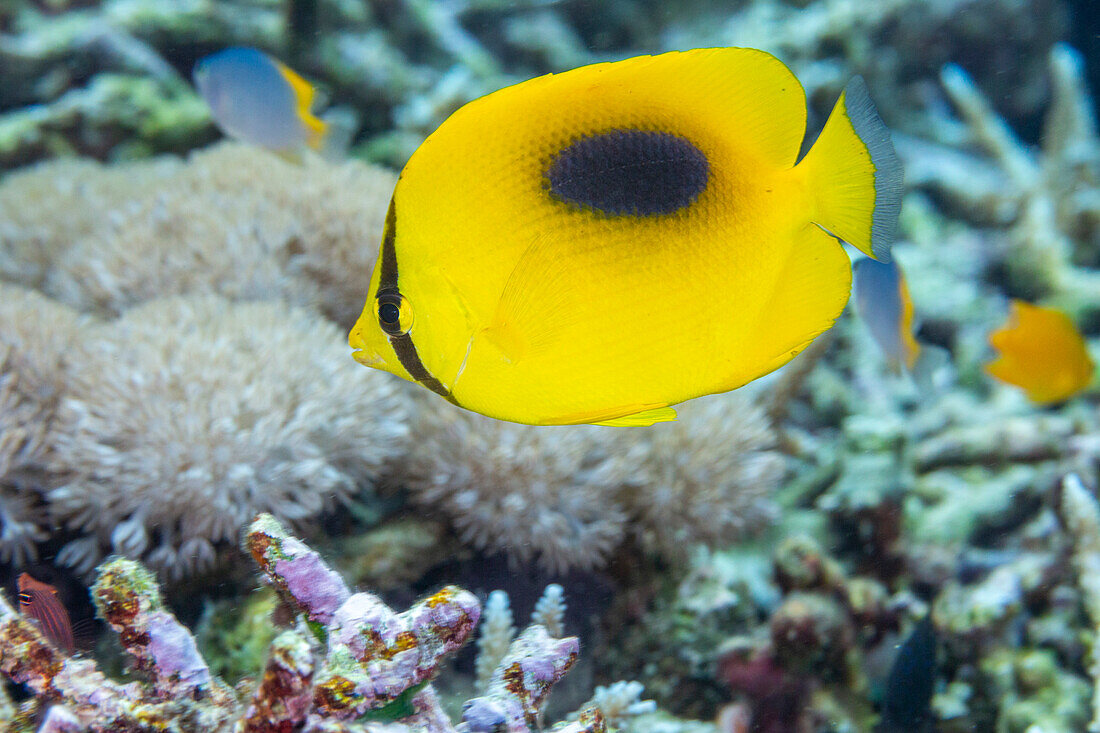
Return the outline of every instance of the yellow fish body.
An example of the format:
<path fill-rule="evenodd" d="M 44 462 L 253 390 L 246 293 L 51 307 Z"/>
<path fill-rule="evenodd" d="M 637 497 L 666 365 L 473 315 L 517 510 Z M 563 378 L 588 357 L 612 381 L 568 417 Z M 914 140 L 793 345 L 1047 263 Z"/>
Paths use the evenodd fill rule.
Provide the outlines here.
<path fill-rule="evenodd" d="M 996 378 L 1024 389 L 1029 399 L 1039 404 L 1049 404 L 1063 401 L 1085 389 L 1091 381 L 1096 366 L 1088 354 L 1084 339 L 1067 315 L 1057 310 L 1034 305 L 1018 300 L 1013 300 L 1008 321 L 1003 327 L 990 333 L 989 342 L 999 353 L 998 357 L 985 366 L 987 373 Z"/>
<path fill-rule="evenodd" d="M 887 132 L 859 79 L 849 84 L 812 149 L 795 165 L 807 124 L 805 94 L 793 73 L 775 57 L 754 49 L 718 48 L 633 58 L 536 78 L 478 99 L 457 111 L 413 153 L 395 189 L 364 312 L 348 337 L 358 361 L 416 381 L 464 408 L 501 419 L 530 424 L 647 424 L 676 417 L 668 405 L 741 386 L 787 362 L 834 322 L 848 300 L 851 265 L 837 237 L 880 259 L 888 257 L 900 205 L 901 171 Z"/>

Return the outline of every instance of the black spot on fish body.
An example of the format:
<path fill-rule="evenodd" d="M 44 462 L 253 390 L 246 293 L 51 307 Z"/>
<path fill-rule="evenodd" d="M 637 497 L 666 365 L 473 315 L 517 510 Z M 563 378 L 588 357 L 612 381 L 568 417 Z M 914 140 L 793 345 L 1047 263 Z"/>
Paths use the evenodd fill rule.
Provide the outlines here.
<path fill-rule="evenodd" d="M 671 214 L 692 204 L 706 188 L 709 177 L 709 163 L 704 153 L 686 138 L 671 133 L 635 130 L 614 130 L 579 138 L 558 153 L 545 175 L 550 194 L 558 200 L 610 216 L 645 216 Z"/>

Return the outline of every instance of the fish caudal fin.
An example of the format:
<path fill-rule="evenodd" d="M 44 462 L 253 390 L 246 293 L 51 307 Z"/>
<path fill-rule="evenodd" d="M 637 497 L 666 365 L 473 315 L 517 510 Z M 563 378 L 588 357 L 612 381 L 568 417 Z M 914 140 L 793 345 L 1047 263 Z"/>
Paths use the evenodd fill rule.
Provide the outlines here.
<path fill-rule="evenodd" d="M 848 83 L 817 140 L 796 168 L 805 168 L 807 184 L 816 203 L 813 220 L 815 224 L 878 260 L 889 261 L 891 247 L 896 233 L 902 194 L 902 168 L 885 125 L 877 113 L 862 79 L 857 76 Z"/>
<path fill-rule="evenodd" d="M 306 145 L 316 151 L 320 151 L 323 147 L 328 129 L 328 125 L 312 113 L 312 108 L 316 95 L 316 91 L 312 85 L 293 70 L 280 62 L 276 61 L 277 68 L 291 88 L 296 100 L 297 116 L 306 130 L 307 136 Z"/>

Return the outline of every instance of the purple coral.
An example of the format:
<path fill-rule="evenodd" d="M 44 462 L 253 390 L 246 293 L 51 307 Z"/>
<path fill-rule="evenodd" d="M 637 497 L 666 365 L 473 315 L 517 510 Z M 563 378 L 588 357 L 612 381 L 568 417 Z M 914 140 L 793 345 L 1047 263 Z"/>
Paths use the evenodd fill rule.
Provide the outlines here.
<path fill-rule="evenodd" d="M 549 689 L 567 672 L 579 655 L 579 642 L 575 636 L 559 639 L 551 637 L 542 625 L 530 625 L 513 643 L 494 673 L 486 695 L 467 702 L 463 712 L 463 722 L 459 727 L 460 733 L 493 733 L 497 732 L 522 733 L 537 728 L 539 711 Z"/>
<path fill-rule="evenodd" d="M 473 594 L 453 586 L 448 586 L 401 614 L 395 613 L 378 598 L 370 593 L 355 593 L 337 610 L 328 628 L 328 647 L 322 669 L 315 684 L 315 701 L 319 709 L 338 717 L 356 717 L 392 702 L 404 692 L 430 678 L 444 655 L 456 650 L 465 643 L 480 617 L 480 606 Z"/>
<path fill-rule="evenodd" d="M 534 728 L 547 692 L 578 658 L 577 638 L 553 639 L 541 625 L 532 625 L 515 641 L 494 673 L 487 695 L 467 703 L 466 721 L 457 730 L 447 716 L 430 682 L 443 658 L 463 645 L 480 618 L 480 605 L 471 593 L 450 585 L 398 614 L 371 593 L 353 593 L 316 553 L 291 536 L 271 515 L 259 515 L 251 525 L 245 544 L 288 604 L 299 613 L 298 622 L 274 639 L 263 674 L 251 696 L 243 697 L 211 673 L 188 630 L 164 607 L 152 574 L 135 561 L 119 558 L 102 565 L 92 594 L 102 618 L 117 632 L 135 667 L 148 679 L 123 685 L 106 678 L 91 660 L 70 658 L 51 645 L 38 626 L 0 598 L 0 670 L 13 681 L 27 685 L 46 711 L 42 730 L 55 733 L 107 733 L 120 730 L 171 731 L 178 733 L 259 733 L 291 731 L 310 733 L 475 733 L 503 723 L 502 733 L 527 733 Z M 602 712 L 594 708 L 582 712 L 578 720 L 554 728 L 565 733 L 606 733 Z"/>

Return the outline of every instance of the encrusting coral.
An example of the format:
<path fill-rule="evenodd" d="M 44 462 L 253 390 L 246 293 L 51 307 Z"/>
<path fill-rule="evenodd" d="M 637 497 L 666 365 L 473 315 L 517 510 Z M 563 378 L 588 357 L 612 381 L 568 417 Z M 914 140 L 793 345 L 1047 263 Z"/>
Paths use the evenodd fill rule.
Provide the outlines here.
<path fill-rule="evenodd" d="M 695 400 L 679 407 L 680 419 L 640 431 L 584 426 L 538 427 L 511 424 L 440 406 L 421 419 L 417 447 L 401 478 L 422 505 L 447 514 L 465 541 L 487 551 L 503 551 L 519 562 L 535 561 L 551 572 L 599 567 L 631 532 L 653 551 L 679 559 L 696 542 L 729 542 L 766 522 L 772 511 L 768 498 L 783 474 L 783 459 L 775 449 L 776 437 L 763 410 L 747 395 L 729 394 Z"/>
<path fill-rule="evenodd" d="M 35 696 L 22 703 L 16 721 L 25 724 L 44 713 L 43 731 L 107 733 L 122 730 L 218 733 L 251 733 L 298 730 L 308 733 L 528 733 L 542 728 L 539 719 L 547 692 L 577 660 L 579 645 L 575 637 L 555 638 L 542 625 L 532 624 L 513 642 L 494 672 L 487 693 L 464 704 L 462 722 L 455 726 L 446 715 L 431 682 L 443 657 L 463 646 L 481 614 L 476 597 L 450 585 L 397 614 L 371 593 L 353 593 L 315 552 L 293 537 L 270 515 L 259 515 L 249 527 L 244 544 L 296 619 L 274 640 L 262 677 L 249 696 L 234 691 L 211 673 L 188 630 L 165 608 L 151 573 L 134 561 L 115 558 L 102 566 L 92 592 L 99 614 L 118 635 L 140 679 L 121 685 L 99 672 L 93 660 L 68 657 L 53 647 L 35 621 L 20 614 L 0 597 L 0 670 L 13 681 L 26 685 Z M 553 727 L 559 733 L 605 733 L 606 727 L 600 707 L 589 705 L 573 720 Z M 635 701 L 641 690 L 632 685 L 627 696 Z"/>
<path fill-rule="evenodd" d="M 67 349 L 66 383 L 49 440 L 52 484 L 45 496 L 54 519 L 86 534 L 61 550 L 59 561 L 89 571 L 106 551 L 141 559 L 175 577 L 209 564 L 256 511 L 269 511 L 285 520 L 300 522 L 373 485 L 388 464 L 408 450 L 407 407 L 393 379 L 361 369 L 347 358 L 340 329 L 303 310 L 276 303 L 234 303 L 216 296 L 162 299 L 131 310 L 117 320 L 89 327 Z"/>

